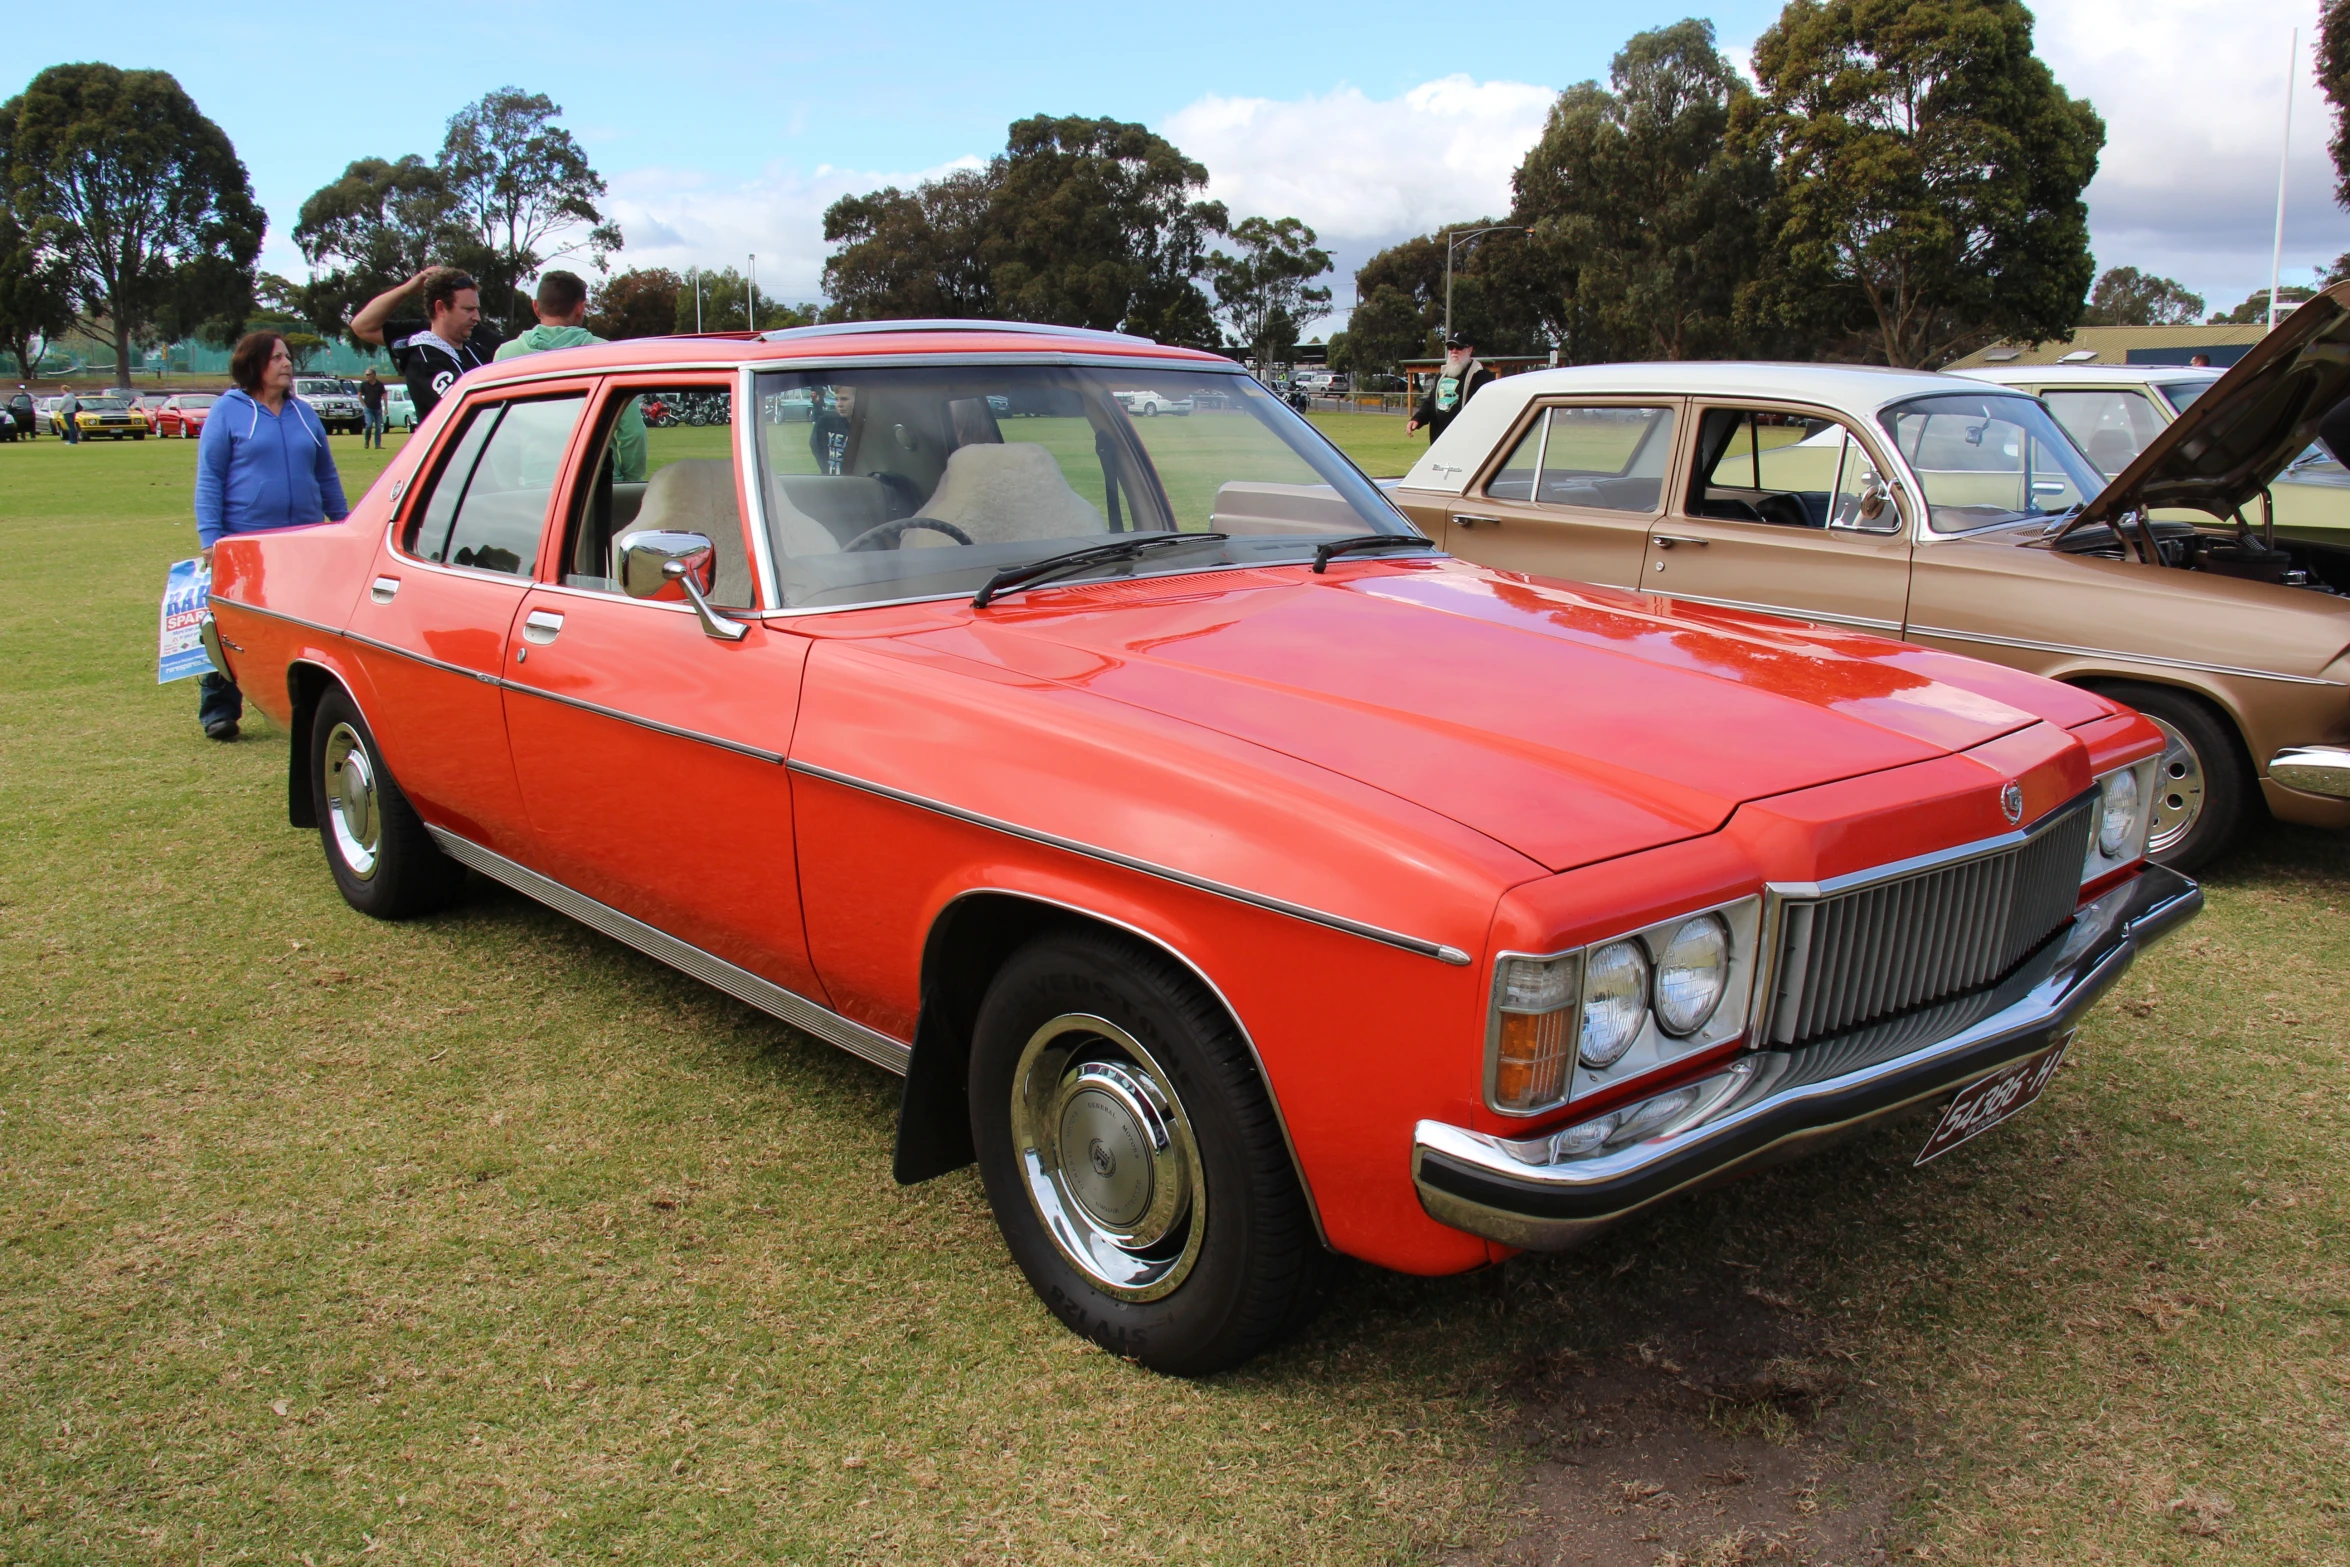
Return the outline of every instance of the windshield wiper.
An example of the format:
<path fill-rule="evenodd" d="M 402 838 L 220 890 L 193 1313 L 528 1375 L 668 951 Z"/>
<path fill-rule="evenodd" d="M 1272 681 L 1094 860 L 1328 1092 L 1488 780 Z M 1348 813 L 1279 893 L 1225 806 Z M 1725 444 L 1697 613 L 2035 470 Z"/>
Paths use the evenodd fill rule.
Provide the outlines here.
<path fill-rule="evenodd" d="M 1318 574 L 1326 572 L 1327 563 L 1335 556 L 1381 547 L 1400 547 L 1423 548 L 1433 547 L 1433 540 L 1414 534 L 1390 534 L 1381 533 L 1350 536 L 1315 545 L 1312 570 Z"/>
<path fill-rule="evenodd" d="M 1092 565 L 1133 558 L 1151 549 L 1180 544 L 1216 542 L 1229 538 L 1227 533 L 1210 531 L 1194 533 L 1159 533 L 1129 536 L 1115 543 L 1074 550 L 1023 565 L 1007 567 L 996 571 L 972 599 L 973 608 L 986 607 L 1000 592 Z"/>

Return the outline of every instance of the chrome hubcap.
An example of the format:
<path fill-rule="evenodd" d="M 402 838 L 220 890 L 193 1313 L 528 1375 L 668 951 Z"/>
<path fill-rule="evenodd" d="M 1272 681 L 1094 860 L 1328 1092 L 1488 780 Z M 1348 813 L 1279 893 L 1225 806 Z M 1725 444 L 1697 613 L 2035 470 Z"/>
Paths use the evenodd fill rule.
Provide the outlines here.
<path fill-rule="evenodd" d="M 2166 744 L 2155 773 L 2152 824 L 2148 852 L 2159 854 L 2177 845 L 2192 829 L 2204 806 L 2205 776 L 2200 758 L 2182 733 L 2161 718 L 2147 715 L 2163 734 Z"/>
<path fill-rule="evenodd" d="M 1152 1300 L 1175 1290 L 1195 1264 L 1204 1232 L 1205 1192 L 1193 1131 L 1164 1071 L 1136 1039 L 1104 1018 L 1066 1013 L 1040 1027 L 1025 1046 L 1014 1076 L 1010 1107 L 1014 1142 L 1031 1203 L 1061 1256 L 1103 1290 L 1126 1300 Z"/>
<path fill-rule="evenodd" d="M 360 880 L 371 879 L 379 862 L 381 824 L 377 788 L 369 755 L 361 737 L 350 723 L 337 723 L 329 734 L 325 747 L 324 775 L 330 826 L 336 849 L 346 868 Z"/>

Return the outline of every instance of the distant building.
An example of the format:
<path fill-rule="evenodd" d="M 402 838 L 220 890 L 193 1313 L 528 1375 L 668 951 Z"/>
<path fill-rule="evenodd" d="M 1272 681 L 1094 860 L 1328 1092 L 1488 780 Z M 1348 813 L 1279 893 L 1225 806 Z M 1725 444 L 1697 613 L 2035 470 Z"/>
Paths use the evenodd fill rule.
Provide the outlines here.
<path fill-rule="evenodd" d="M 2054 340 L 2029 346 L 1998 342 L 1942 367 L 1951 371 L 1992 366 L 2071 364 L 2185 366 L 2201 353 L 2215 369 L 2233 366 L 2266 333 L 2265 323 L 2236 325 L 2116 326 L 2077 328 L 2069 340 Z"/>

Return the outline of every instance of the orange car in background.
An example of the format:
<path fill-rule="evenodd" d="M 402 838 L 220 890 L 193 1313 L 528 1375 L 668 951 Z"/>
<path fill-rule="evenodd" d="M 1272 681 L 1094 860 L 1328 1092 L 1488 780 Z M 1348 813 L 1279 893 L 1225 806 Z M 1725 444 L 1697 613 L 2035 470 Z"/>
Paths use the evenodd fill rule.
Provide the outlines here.
<path fill-rule="evenodd" d="M 2144 853 L 2162 735 L 2091 692 L 1916 646 L 1475 566 L 1438 553 L 1318 431 L 1224 358 L 1109 333 L 969 321 L 840 324 L 737 338 L 650 339 L 529 355 L 464 376 L 344 521 L 223 538 L 213 560 L 213 656 L 291 738 L 288 805 L 354 910 L 395 919 L 458 897 L 469 871 L 516 889 L 903 1078 L 894 1171 L 913 1182 L 974 1162 L 1012 1257 L 1069 1328 L 1162 1371 L 1200 1373 L 1244 1359 L 1303 1319 L 1330 1251 L 1418 1274 L 1453 1273 L 1577 1239 L 1680 1193 L 1876 1118 L 1944 1105 L 1921 1160 L 2028 1104 L 2094 1002 L 2201 894 Z M 644 483 L 615 478 L 621 415 L 653 402 L 694 417 L 649 430 Z M 1138 397 L 1191 415 L 1134 417 Z"/>
<path fill-rule="evenodd" d="M 169 397 L 154 417 L 158 436 L 190 438 L 200 436 L 206 415 L 217 399 L 217 393 L 181 393 Z"/>

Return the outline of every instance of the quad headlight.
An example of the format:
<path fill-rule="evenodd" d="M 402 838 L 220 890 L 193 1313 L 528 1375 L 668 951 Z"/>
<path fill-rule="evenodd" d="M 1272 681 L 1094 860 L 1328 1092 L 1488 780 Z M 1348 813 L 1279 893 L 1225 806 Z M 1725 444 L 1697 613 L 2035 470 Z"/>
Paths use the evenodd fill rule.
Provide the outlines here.
<path fill-rule="evenodd" d="M 2101 774 L 2095 781 L 2097 796 L 2092 808 L 2092 829 L 2080 878 L 2083 885 L 2144 858 L 2151 824 L 2155 772 L 2159 764 L 2159 756 Z"/>
<path fill-rule="evenodd" d="M 1741 1032 L 1753 985 L 1761 900 L 1750 896 L 1720 907 L 1681 915 L 1584 948 L 1542 956 L 1503 954 L 1496 966 L 1486 1076 L 1487 1100 L 1493 1109 L 1511 1114 L 1535 1114 L 1670 1065 L 1691 1052 L 1730 1042 Z"/>

